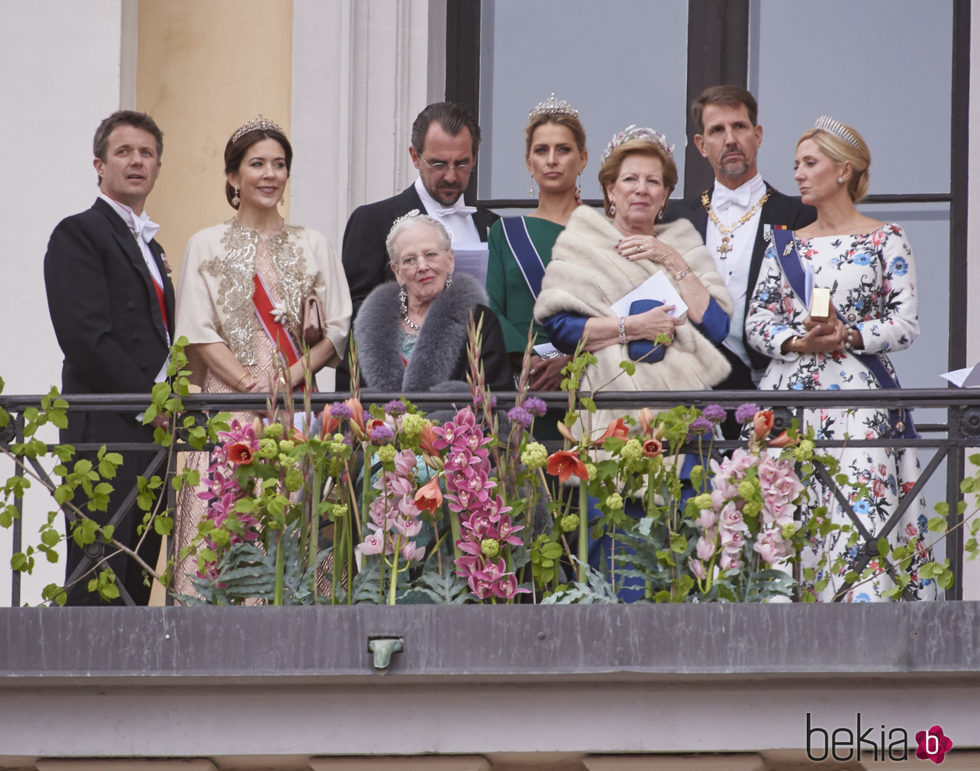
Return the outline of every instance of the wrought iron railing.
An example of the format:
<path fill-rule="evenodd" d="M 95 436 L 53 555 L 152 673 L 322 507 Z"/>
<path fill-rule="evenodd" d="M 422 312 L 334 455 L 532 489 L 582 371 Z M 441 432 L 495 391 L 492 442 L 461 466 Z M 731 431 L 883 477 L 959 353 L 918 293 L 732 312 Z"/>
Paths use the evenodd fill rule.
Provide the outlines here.
<path fill-rule="evenodd" d="M 962 599 L 962 567 L 964 538 L 958 504 L 968 448 L 980 447 L 980 390 L 932 389 L 900 389 L 896 390 L 629 392 L 605 392 L 594 397 L 599 407 L 626 411 L 643 407 L 662 409 L 682 404 L 700 406 L 715 402 L 730 410 L 749 401 L 776 411 L 775 434 L 789 425 L 794 417 L 800 418 L 803 410 L 822 407 L 905 409 L 917 410 L 917 439 L 857 439 L 817 441 L 818 448 L 837 448 L 845 446 L 886 447 L 914 447 L 920 451 L 921 474 L 913 489 L 907 492 L 883 529 L 871 538 L 842 496 L 837 496 L 844 511 L 849 513 L 862 537 L 863 564 L 878 554 L 876 540 L 893 529 L 910 503 L 934 479 L 945 461 L 945 482 L 941 496 L 948 506 L 946 553 L 957 581 L 946 593 L 946 599 Z M 186 411 L 203 414 L 210 411 L 263 411 L 267 406 L 267 396 L 260 394 L 196 394 L 183 398 Z M 147 406 L 145 395 L 64 395 L 74 410 L 135 413 Z M 0 406 L 11 415 L 12 421 L 0 435 L 0 448 L 6 451 L 23 439 L 24 411 L 40 407 L 40 396 L 0 396 Z M 469 395 L 370 392 L 361 395 L 365 402 L 383 403 L 403 396 L 424 409 L 466 404 Z M 154 444 L 108 444 L 108 449 L 117 451 L 158 450 L 142 476 L 160 474 L 166 468 L 167 450 Z M 127 516 L 136 516 L 136 489 L 132 489 L 111 517 L 110 525 Z M 324 405 L 350 396 L 345 393 L 323 393 L 312 396 L 312 408 L 318 413 Z M 23 517 L 18 515 L 10 530 L 12 552 L 21 551 Z M 556 392 L 537 394 L 552 408 L 567 406 L 568 394 Z M 20 573 L 12 570 L 10 603 L 15 607 L 21 603 Z M 497 393 L 498 406 L 504 407 L 513 402 L 514 393 Z M 29 467 L 44 479 L 49 475 L 38 461 L 28 460 Z M 91 567 L 94 556 L 77 567 L 69 582 Z M 719 451 L 741 444 L 736 441 L 715 441 Z M 95 451 L 101 444 L 75 444 L 77 451 Z M 168 484 L 168 507 L 174 507 L 174 491 Z M 192 449 L 179 440 L 176 446 L 178 453 Z M 834 484 L 824 469 L 822 482 Z M 296 397 L 295 408 L 302 409 L 302 397 Z M 14 475 L 24 475 L 23 467 L 13 469 Z M 932 451 L 932 457 L 924 458 L 921 451 Z M 22 502 L 16 503 L 20 515 Z"/>

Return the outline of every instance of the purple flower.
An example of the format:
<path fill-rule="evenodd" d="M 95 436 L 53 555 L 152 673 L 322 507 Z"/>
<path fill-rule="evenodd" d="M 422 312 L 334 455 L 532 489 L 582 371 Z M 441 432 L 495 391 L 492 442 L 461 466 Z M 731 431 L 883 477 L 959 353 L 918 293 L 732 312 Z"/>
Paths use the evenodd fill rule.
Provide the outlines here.
<path fill-rule="evenodd" d="M 689 435 L 694 436 L 698 436 L 711 433 L 713 429 L 713 424 L 708 418 L 701 416 L 692 421 L 689 427 Z"/>
<path fill-rule="evenodd" d="M 343 420 L 352 418 L 352 413 L 349 406 L 343 402 L 335 402 L 330 409 L 330 415 L 335 418 Z"/>
<path fill-rule="evenodd" d="M 406 405 L 401 400 L 397 399 L 385 403 L 384 410 L 388 415 L 395 416 L 404 414 L 407 410 Z"/>
<path fill-rule="evenodd" d="M 528 410 L 521 406 L 516 406 L 507 412 L 508 417 L 511 421 L 520 425 L 526 429 L 530 428 L 533 421 L 533 416 Z"/>
<path fill-rule="evenodd" d="M 369 438 L 373 442 L 379 444 L 392 441 L 394 438 L 394 431 L 388 424 L 381 424 L 371 429 Z"/>
<path fill-rule="evenodd" d="M 756 414 L 760 409 L 758 405 L 753 403 L 744 403 L 735 410 L 735 418 L 738 423 L 743 424 L 751 422 Z"/>
<path fill-rule="evenodd" d="M 725 409 L 717 404 L 711 404 L 706 406 L 702 412 L 702 416 L 710 421 L 715 425 L 722 423 L 727 418 L 727 413 Z"/>
<path fill-rule="evenodd" d="M 540 417 L 546 414 L 547 406 L 543 399 L 536 397 L 529 397 L 523 403 L 523 407 L 532 415 L 536 417 Z"/>

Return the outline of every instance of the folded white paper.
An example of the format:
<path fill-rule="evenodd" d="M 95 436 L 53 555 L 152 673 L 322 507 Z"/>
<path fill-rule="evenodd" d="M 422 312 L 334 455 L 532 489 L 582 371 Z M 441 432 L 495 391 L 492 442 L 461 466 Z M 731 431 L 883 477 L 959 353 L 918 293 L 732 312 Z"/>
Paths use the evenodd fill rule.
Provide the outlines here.
<path fill-rule="evenodd" d="M 980 387 L 980 364 L 977 365 L 944 373 L 940 376 L 956 386 L 969 388 L 976 387 Z"/>
<path fill-rule="evenodd" d="M 676 289 L 663 272 L 657 272 L 611 305 L 614 315 L 622 317 L 629 315 L 631 305 L 634 301 L 642 299 L 649 299 L 661 301 L 666 305 L 676 306 L 670 315 L 678 317 L 687 312 L 687 305 L 681 298 Z"/>

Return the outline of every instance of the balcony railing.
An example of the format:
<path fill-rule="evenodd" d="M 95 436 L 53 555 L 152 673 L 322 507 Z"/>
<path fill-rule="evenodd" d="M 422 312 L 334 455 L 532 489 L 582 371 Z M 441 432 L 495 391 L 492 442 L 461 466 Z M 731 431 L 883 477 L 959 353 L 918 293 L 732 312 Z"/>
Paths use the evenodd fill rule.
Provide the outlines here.
<path fill-rule="evenodd" d="M 915 409 L 919 437 L 913 440 L 879 439 L 875 440 L 853 439 L 816 442 L 819 448 L 836 448 L 845 446 L 890 447 L 915 447 L 920 453 L 921 477 L 892 514 L 884 532 L 891 531 L 910 502 L 928 486 L 931 494 L 930 508 L 940 500 L 947 502 L 949 510 L 945 551 L 957 580 L 946 594 L 946 599 L 962 599 L 963 534 L 957 504 L 961 498 L 960 485 L 964 474 L 966 449 L 980 445 L 980 390 L 928 389 L 857 391 L 816 391 L 604 392 L 594 397 L 599 407 L 626 411 L 646 407 L 663 410 L 679 404 L 701 406 L 715 402 L 730 410 L 745 402 L 753 402 L 776 411 L 775 434 L 789 425 L 794 417 L 802 419 L 802 410 L 816 407 Z M 196 394 L 184 398 L 185 410 L 196 414 L 220 410 L 239 411 L 265 410 L 267 398 L 259 394 Z M 147 405 L 145 395 L 64 395 L 74 410 L 136 413 Z M 24 410 L 39 408 L 41 396 L 0 396 L 0 406 L 14 418 L 0 437 L 0 447 L 8 450 L 11 444 L 22 440 Z M 373 392 L 362 395 L 363 401 L 381 403 L 403 396 L 424 409 L 466 404 L 465 395 L 418 393 L 402 394 Z M 110 451 L 158 450 L 143 476 L 163 473 L 168 451 L 155 445 L 111 444 Z M 135 516 L 136 489 L 131 490 L 110 520 L 113 525 L 125 516 Z M 312 399 L 313 409 L 318 413 L 325 405 L 350 395 L 345 393 L 316 394 Z M 12 571 L 10 601 L 15 607 L 21 603 L 20 572 Z M 16 518 L 11 531 L 13 552 L 22 550 L 22 517 Z M 552 407 L 561 408 L 568 404 L 566 393 L 538 394 Z M 876 541 L 865 532 L 861 546 L 867 561 L 877 554 Z M 513 403 L 513 393 L 498 393 L 498 407 Z M 720 451 L 740 444 L 733 441 L 715 441 L 715 445 Z M 30 462 L 33 470 L 44 478 L 48 474 L 38 462 Z M 91 567 L 91 561 L 78 566 L 70 580 Z M 77 444 L 76 450 L 98 450 L 99 444 Z M 173 489 L 167 484 L 169 508 L 175 505 Z M 186 444 L 178 442 L 177 451 L 191 450 Z M 940 469 L 945 462 L 945 478 L 940 485 Z M 296 409 L 302 409 L 302 398 L 296 397 Z M 855 524 L 860 520 L 845 506 Z M 24 470 L 18 467 L 14 473 L 21 476 Z M 824 471 L 824 481 L 831 481 Z"/>

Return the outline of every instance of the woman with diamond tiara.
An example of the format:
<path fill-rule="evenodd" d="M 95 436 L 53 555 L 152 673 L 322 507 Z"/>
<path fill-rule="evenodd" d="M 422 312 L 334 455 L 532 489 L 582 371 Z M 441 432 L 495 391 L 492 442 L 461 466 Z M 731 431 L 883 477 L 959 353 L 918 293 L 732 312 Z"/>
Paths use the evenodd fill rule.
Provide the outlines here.
<path fill-rule="evenodd" d="M 577 110 L 565 100 L 557 99 L 553 94 L 530 111 L 525 133 L 525 161 L 531 177 L 531 194 L 538 188 L 538 207 L 528 216 L 502 218 L 494 223 L 489 232 L 489 257 L 487 277 L 487 290 L 492 308 L 500 321 L 513 370 L 519 375 L 530 329 L 535 329 L 532 343 L 538 347 L 531 357 L 529 387 L 533 390 L 558 390 L 562 377 L 561 372 L 569 357 L 550 346 L 546 331 L 533 319 L 533 308 L 555 241 L 580 203 L 580 176 L 587 163 L 586 135 Z"/>
<path fill-rule="evenodd" d="M 824 115 L 797 141 L 795 175 L 803 203 L 816 207 L 817 221 L 797 231 L 774 229 L 745 318 L 748 343 L 772 359 L 758 388 L 802 390 L 898 388 L 895 370 L 885 353 L 908 348 L 919 334 L 915 271 L 911 248 L 901 227 L 872 219 L 858 211 L 854 204 L 865 196 L 869 186 L 870 151 L 857 130 Z M 869 448 L 849 446 L 834 452 L 843 473 L 856 484 L 841 489 L 865 540 L 873 544 L 885 533 L 893 549 L 926 534 L 925 501 L 919 496 L 894 523 L 893 513 L 920 474 L 915 450 L 896 447 Z M 821 555 L 829 556 L 832 566 L 804 585 L 804 592 L 819 600 L 876 601 L 896 585 L 891 576 L 906 570 L 910 578 L 906 598 L 935 599 L 936 581 L 918 579 L 917 571 L 928 553 L 920 549 L 907 567 L 894 567 L 887 557 L 868 558 L 863 548 L 847 545 L 848 536 L 837 531 L 814 543 L 802 554 L 803 568 L 813 567 Z M 914 437 L 910 414 L 903 410 L 830 408 L 805 411 L 804 419 L 821 439 Z M 817 482 L 810 489 L 809 508 L 826 507 L 835 524 L 854 524 L 831 490 Z M 873 562 L 886 569 L 869 581 L 853 586 L 845 577 L 851 570 L 860 573 Z M 820 289 L 829 290 L 830 302 L 826 308 L 816 308 Z M 827 583 L 819 592 L 814 584 Z"/>
<path fill-rule="evenodd" d="M 651 129 L 631 126 L 615 136 L 602 156 L 599 178 L 608 219 L 586 205 L 575 209 L 555 244 L 534 310 L 535 319 L 544 325 L 554 346 L 569 354 L 580 343 L 599 360 L 585 370 L 584 388 L 617 391 L 705 390 L 723 380 L 731 366 L 714 345 L 727 336 L 733 301 L 698 233 L 687 219 L 659 225 L 666 201 L 677 182 L 677 170 L 665 138 Z M 649 279 L 642 298 L 627 303 L 627 307 L 614 310 L 612 306 Z M 632 377 L 619 366 L 626 359 L 637 363 Z M 594 430 L 604 429 L 611 414 L 597 417 Z M 675 314 L 678 299 L 687 309 Z"/>
<path fill-rule="evenodd" d="M 236 213 L 231 219 L 196 233 L 189 239 L 181 267 L 177 296 L 176 335 L 188 338 L 187 353 L 193 381 L 206 393 L 267 392 L 275 386 L 303 387 L 306 374 L 337 363 L 349 328 L 351 303 L 340 259 L 321 232 L 286 223 L 279 213 L 291 169 L 292 148 L 281 127 L 259 115 L 235 131 L 225 146 L 226 199 Z M 191 542 L 208 507 L 191 488 L 185 488 L 180 496 L 175 531 L 176 553 Z M 192 561 L 176 567 L 173 586 L 177 592 L 191 592 L 189 571 L 194 569 Z M 311 297 L 318 300 L 323 313 L 318 333 L 304 334 L 316 314 L 305 309 Z M 199 464 L 202 475 L 208 464 L 207 453 L 194 453 L 188 462 Z M 252 414 L 235 416 L 249 422 Z"/>

